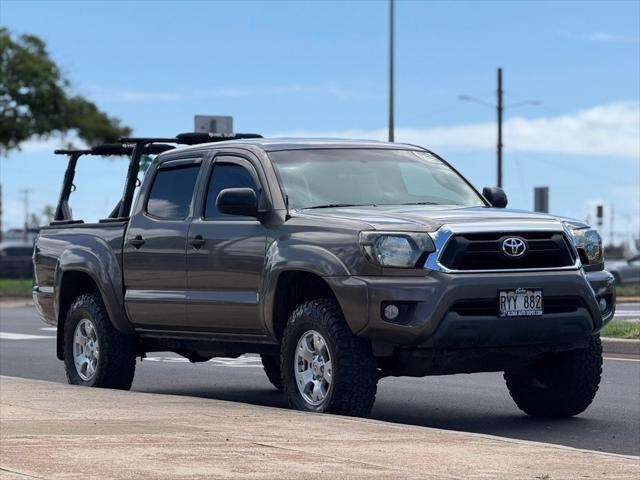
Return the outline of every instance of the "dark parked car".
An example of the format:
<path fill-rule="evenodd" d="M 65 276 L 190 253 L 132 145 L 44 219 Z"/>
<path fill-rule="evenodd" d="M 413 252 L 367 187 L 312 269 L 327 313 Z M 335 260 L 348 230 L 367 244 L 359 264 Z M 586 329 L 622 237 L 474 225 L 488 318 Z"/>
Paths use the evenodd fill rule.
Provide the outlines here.
<path fill-rule="evenodd" d="M 614 277 L 617 285 L 621 285 L 636 284 L 640 283 L 640 255 L 637 255 L 627 260 L 623 260 L 612 262 L 607 262 L 607 267 Z"/>
<path fill-rule="evenodd" d="M 33 263 L 32 259 L 33 249 L 33 245 L 21 243 L 14 243 L 4 242 L 0 244 L 0 278 L 31 278 L 33 275 Z"/>
<path fill-rule="evenodd" d="M 371 411 L 379 379 L 386 376 L 419 376 L 494 371 L 504 372 L 509 392 L 522 411 L 535 416 L 566 417 L 586 410 L 596 394 L 603 366 L 599 330 L 613 317 L 615 304 L 612 275 L 604 270 L 600 235 L 584 223 L 543 214 L 506 209 L 507 197 L 500 188 L 485 188 L 481 194 L 453 168 L 433 152 L 411 145 L 361 141 L 273 140 L 258 138 L 170 149 L 154 158 L 130 212 L 141 155 L 152 139 L 126 139 L 135 143 L 123 197 L 108 219 L 90 225 L 68 218 L 67 200 L 73 175 L 70 162 L 55 222 L 42 230 L 36 242 L 34 299 L 44 320 L 58 328 L 58 358 L 64 360 L 70 384 L 129 389 L 137 360 L 148 352 L 173 351 L 194 362 L 249 353 L 261 354 L 266 373 L 275 387 L 285 392 L 291 406 L 301 410 L 363 416 Z"/>

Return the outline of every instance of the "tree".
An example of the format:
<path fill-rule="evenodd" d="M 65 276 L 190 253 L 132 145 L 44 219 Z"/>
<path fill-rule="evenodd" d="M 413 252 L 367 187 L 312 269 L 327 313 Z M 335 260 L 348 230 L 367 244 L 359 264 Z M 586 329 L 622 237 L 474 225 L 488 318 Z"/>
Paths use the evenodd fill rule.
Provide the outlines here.
<path fill-rule="evenodd" d="M 112 141 L 131 133 L 130 128 L 121 126 L 119 120 L 111 117 L 99 110 L 95 104 L 80 96 L 69 94 L 70 84 L 50 57 L 45 44 L 40 38 L 32 35 L 21 35 L 15 40 L 6 28 L 0 28 L 0 153 L 19 148 L 21 143 L 33 136 L 44 138 L 57 134 L 63 134 L 71 130 L 76 130 L 79 137 L 91 145 Z"/>
<path fill-rule="evenodd" d="M 28 225 L 26 226 L 30 229 L 39 229 L 41 225 L 41 217 L 34 213 L 30 213 L 28 220 Z"/>
<path fill-rule="evenodd" d="M 55 207 L 51 205 L 47 204 L 43 209 L 42 212 L 42 216 L 44 219 L 44 223 L 47 224 L 51 223 L 54 219 L 55 215 Z"/>

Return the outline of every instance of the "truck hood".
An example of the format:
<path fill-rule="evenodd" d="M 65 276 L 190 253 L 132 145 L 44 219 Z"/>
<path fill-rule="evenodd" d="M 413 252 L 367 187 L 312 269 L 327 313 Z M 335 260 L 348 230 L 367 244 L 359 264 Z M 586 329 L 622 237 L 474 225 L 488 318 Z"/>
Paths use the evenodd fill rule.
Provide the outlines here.
<path fill-rule="evenodd" d="M 362 222 L 370 225 L 375 230 L 434 231 L 444 225 L 476 223 L 486 225 L 489 229 L 491 224 L 539 222 L 558 223 L 564 220 L 579 225 L 585 225 L 574 220 L 557 217 L 547 214 L 523 211 L 519 210 L 484 207 L 462 207 L 419 205 L 406 205 L 402 206 L 372 206 L 344 207 L 320 209 L 305 209 L 291 212 L 296 215 L 328 221 L 332 219 Z"/>

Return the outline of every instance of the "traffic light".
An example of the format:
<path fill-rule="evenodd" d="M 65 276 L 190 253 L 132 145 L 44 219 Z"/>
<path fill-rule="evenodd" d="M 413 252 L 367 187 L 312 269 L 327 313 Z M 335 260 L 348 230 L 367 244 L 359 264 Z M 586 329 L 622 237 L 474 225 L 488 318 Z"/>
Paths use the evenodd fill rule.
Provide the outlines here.
<path fill-rule="evenodd" d="M 604 210 L 603 205 L 597 205 L 596 210 L 596 215 L 598 228 L 602 228 L 603 222 Z"/>

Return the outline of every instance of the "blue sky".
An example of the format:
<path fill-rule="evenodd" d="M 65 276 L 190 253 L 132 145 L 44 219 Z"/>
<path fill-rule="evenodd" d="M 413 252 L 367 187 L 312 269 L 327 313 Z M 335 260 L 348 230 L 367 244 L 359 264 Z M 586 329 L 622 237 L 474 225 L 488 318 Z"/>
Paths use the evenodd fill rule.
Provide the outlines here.
<path fill-rule="evenodd" d="M 449 158 L 478 187 L 495 183 L 494 112 L 487 107 L 457 100 L 464 93 L 493 103 L 497 65 L 504 67 L 506 105 L 528 100 L 540 100 L 543 105 L 518 107 L 506 112 L 505 141 L 505 185 L 512 207 L 530 209 L 535 185 L 551 185 L 551 211 L 585 219 L 598 201 L 615 208 L 618 239 L 640 231 L 640 2 L 483 2 L 397 2 L 397 140 L 418 142 Z M 387 3 L 383 1 L 339 2 L 20 2 L 3 0 L 0 10 L 0 23 L 16 33 L 28 32 L 41 36 L 77 90 L 142 135 L 169 135 L 192 128 L 194 114 L 233 114 L 236 130 L 281 135 L 301 134 L 381 138 L 386 124 Z M 19 226 L 23 215 L 18 190 L 30 187 L 33 209 L 56 201 L 64 166 L 46 151 L 52 144 L 34 141 L 1 162 L 6 225 Z M 76 216 L 96 219 L 106 213 L 121 193 L 124 163 L 95 160 L 81 172 L 74 206 Z M 90 174 L 98 175 L 101 181 L 90 180 Z"/>

